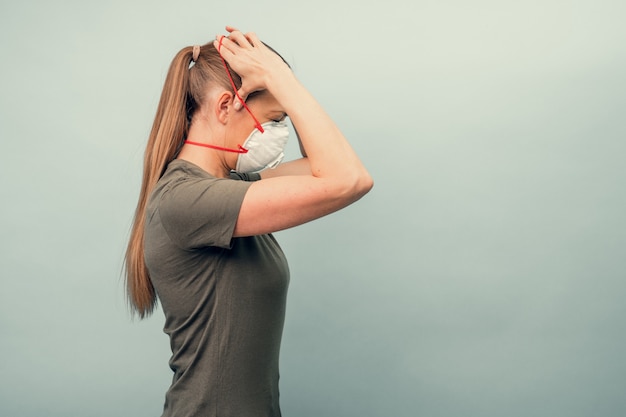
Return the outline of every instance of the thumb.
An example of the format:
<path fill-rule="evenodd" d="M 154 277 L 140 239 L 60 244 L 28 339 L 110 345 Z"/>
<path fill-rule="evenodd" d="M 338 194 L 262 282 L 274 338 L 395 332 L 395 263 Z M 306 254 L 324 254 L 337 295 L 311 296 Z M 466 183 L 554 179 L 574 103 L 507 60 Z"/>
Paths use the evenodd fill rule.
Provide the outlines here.
<path fill-rule="evenodd" d="M 247 98 L 248 94 L 244 89 L 242 86 L 237 92 L 237 97 L 235 97 L 234 102 L 234 106 L 235 110 L 240 110 L 245 102 Z"/>

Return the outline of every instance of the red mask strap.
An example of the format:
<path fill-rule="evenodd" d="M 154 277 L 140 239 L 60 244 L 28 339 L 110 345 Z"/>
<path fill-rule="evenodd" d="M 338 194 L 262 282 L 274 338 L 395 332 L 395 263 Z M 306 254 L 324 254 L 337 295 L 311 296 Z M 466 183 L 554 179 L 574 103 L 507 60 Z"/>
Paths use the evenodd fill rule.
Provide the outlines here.
<path fill-rule="evenodd" d="M 249 150 L 244 148 L 240 145 L 238 145 L 238 149 L 227 148 L 209 144 L 185 140 L 184 144 L 187 144 L 204 147 L 215 149 L 223 151 L 238 153 L 247 153 L 248 151 Z"/>
<path fill-rule="evenodd" d="M 219 41 L 218 48 L 218 52 L 219 54 L 231 84 L 236 96 L 240 102 L 243 106 L 248 112 L 254 120 L 256 125 L 256 127 L 262 134 L 264 131 L 264 129 L 239 94 L 226 62 L 222 56 L 220 50 L 221 52 L 222 43 L 225 36 L 221 36 Z"/>

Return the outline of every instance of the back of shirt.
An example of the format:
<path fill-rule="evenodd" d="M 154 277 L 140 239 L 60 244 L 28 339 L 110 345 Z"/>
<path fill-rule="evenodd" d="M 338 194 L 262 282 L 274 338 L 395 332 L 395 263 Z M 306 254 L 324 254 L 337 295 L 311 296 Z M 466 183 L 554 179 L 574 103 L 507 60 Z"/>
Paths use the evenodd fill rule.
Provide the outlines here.
<path fill-rule="evenodd" d="M 167 393 L 163 416 L 189 417 L 194 416 L 235 416 L 239 417 L 280 416 L 278 382 L 278 362 L 284 319 L 289 273 L 285 257 L 272 235 L 265 235 L 241 238 L 232 238 L 240 206 L 250 182 L 216 178 L 189 162 L 176 160 L 171 163 L 155 189 L 148 204 L 145 231 L 145 260 L 165 316 L 164 331 L 169 335 L 172 352 L 170 366 L 174 372 L 172 384 Z"/>

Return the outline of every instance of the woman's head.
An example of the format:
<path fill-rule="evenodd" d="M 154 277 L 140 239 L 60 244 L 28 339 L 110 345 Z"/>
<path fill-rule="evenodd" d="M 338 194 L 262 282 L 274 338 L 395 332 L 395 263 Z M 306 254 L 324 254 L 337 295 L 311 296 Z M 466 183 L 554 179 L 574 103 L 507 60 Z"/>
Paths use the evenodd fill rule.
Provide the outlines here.
<path fill-rule="evenodd" d="M 191 144 L 193 149 L 197 145 L 229 152 L 212 153 L 211 173 L 220 172 L 225 175 L 231 170 L 259 170 L 266 166 L 262 161 L 272 162 L 274 152 L 278 158 L 283 154 L 278 142 L 284 147 L 288 134 L 285 123 L 277 122 L 284 120 L 285 114 L 280 105 L 269 91 L 256 91 L 247 95 L 245 103 L 240 93 L 242 80 L 219 54 L 220 43 L 214 42 L 210 48 L 197 46 L 192 47 L 192 61 L 189 68 L 189 96 L 187 102 L 187 114 L 190 125 L 185 144 Z M 205 153 L 198 154 L 195 150 L 184 147 L 179 155 L 184 159 L 191 160 L 202 165 L 207 162 Z M 243 104 L 245 111 L 236 109 L 238 104 Z M 283 59 L 274 50 L 268 47 L 278 58 Z M 263 133 L 264 140 L 254 138 Z M 255 164 L 244 164 L 246 160 L 255 162 Z M 266 128 L 271 129 L 271 133 L 264 134 Z M 255 145 L 257 140 L 261 140 L 261 145 Z M 250 145 L 254 151 L 248 153 Z M 215 161 L 219 161 L 217 172 Z"/>

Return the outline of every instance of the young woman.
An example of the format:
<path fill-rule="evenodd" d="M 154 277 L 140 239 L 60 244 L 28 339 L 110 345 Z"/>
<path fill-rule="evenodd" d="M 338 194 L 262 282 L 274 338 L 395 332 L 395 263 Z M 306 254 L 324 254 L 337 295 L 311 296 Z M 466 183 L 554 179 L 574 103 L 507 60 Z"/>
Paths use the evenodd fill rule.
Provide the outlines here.
<path fill-rule="evenodd" d="M 145 154 L 143 182 L 126 256 L 126 276 L 128 295 L 133 311 L 142 318 L 152 313 L 158 298 L 165 315 L 164 331 L 169 335 L 172 352 L 170 367 L 175 373 L 166 397 L 163 416 L 229 416 L 238 417 L 280 416 L 278 384 L 278 364 L 289 275 L 285 257 L 271 233 L 311 221 L 350 205 L 370 190 L 373 181 L 336 125 L 297 79 L 282 58 L 251 33 L 246 34 L 227 26 L 228 36 L 219 36 L 213 43 L 181 49 L 170 66 Z M 304 158 L 279 165 L 288 133 L 287 114 L 296 129 Z"/>

